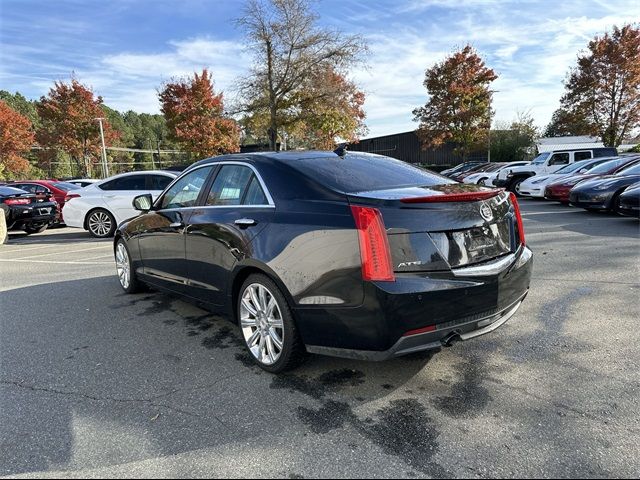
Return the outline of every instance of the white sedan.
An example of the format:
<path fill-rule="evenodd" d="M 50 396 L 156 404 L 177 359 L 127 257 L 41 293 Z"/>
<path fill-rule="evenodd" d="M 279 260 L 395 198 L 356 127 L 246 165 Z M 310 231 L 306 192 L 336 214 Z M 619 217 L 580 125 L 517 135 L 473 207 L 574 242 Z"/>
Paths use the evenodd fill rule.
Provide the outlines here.
<path fill-rule="evenodd" d="M 68 227 L 82 228 L 89 231 L 92 236 L 99 238 L 104 238 L 112 236 L 118 224 L 127 219 L 140 214 L 132 207 L 132 201 L 136 196 L 148 193 L 155 198 L 177 177 L 175 173 L 164 171 L 142 171 L 117 175 L 92 184 L 80 190 L 75 190 L 67 195 L 63 211 L 65 222 Z"/>
<path fill-rule="evenodd" d="M 505 163 L 501 166 L 495 170 L 487 172 L 481 172 L 469 175 L 463 179 L 463 183 L 472 184 L 485 185 L 493 188 L 494 186 L 492 182 L 497 176 L 500 171 L 506 168 L 518 166 L 522 166 L 526 165 L 530 163 L 529 161 L 516 161 L 512 162 Z"/>

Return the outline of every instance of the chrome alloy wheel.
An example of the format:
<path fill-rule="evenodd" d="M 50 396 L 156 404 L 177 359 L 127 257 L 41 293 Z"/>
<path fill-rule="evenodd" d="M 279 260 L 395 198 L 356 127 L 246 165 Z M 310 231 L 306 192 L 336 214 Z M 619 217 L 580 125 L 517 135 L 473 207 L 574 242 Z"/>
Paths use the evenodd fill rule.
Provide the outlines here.
<path fill-rule="evenodd" d="M 116 248 L 115 257 L 117 273 L 119 278 L 121 285 L 125 290 L 129 288 L 131 280 L 131 275 L 129 259 L 127 251 L 123 243 L 119 242 Z"/>
<path fill-rule="evenodd" d="M 98 211 L 91 214 L 88 223 L 89 229 L 94 235 L 102 237 L 107 235 L 111 231 L 112 225 L 112 221 L 109 215 L 106 212 Z"/>
<path fill-rule="evenodd" d="M 242 293 L 240 309 L 240 322 L 243 335 L 249 349 L 256 359 L 264 365 L 273 365 L 280 357 L 283 349 L 284 339 L 284 325 L 281 312 L 276 299 L 273 295 L 263 284 L 254 283 L 247 286 Z"/>

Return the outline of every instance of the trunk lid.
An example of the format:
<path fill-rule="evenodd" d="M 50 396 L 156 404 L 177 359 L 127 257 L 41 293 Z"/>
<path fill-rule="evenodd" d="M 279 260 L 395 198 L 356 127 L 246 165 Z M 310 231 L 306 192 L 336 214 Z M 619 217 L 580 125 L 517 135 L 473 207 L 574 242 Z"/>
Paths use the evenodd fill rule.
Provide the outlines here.
<path fill-rule="evenodd" d="M 349 195 L 349 201 L 353 204 L 372 206 L 380 210 L 388 236 L 394 272 L 444 271 L 454 268 L 485 262 L 515 251 L 517 247 L 515 216 L 508 194 L 501 191 L 472 185 L 454 184 L 443 184 L 426 187 L 410 187 L 354 193 Z"/>

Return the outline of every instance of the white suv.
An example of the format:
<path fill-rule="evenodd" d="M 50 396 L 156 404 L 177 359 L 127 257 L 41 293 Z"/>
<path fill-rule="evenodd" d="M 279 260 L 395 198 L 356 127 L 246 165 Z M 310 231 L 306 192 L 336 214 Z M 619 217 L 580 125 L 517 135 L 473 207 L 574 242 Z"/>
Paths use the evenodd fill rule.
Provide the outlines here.
<path fill-rule="evenodd" d="M 79 190 L 74 190 L 67 195 L 63 210 L 66 226 L 87 229 L 91 235 L 98 238 L 104 238 L 112 236 L 118 224 L 123 221 L 140 213 L 133 208 L 132 202 L 136 196 L 148 193 L 152 195 L 154 199 L 176 178 L 176 174 L 165 171 L 142 171 L 117 175 L 95 183 Z"/>
<path fill-rule="evenodd" d="M 504 169 L 499 172 L 497 178 L 493 181 L 494 186 L 507 188 L 509 191 L 517 193 L 518 185 L 529 177 L 539 174 L 550 174 L 569 164 L 582 160 L 594 158 L 616 156 L 618 151 L 614 148 L 590 148 L 592 149 L 569 150 L 563 150 L 544 152 L 535 157 L 529 165 Z"/>

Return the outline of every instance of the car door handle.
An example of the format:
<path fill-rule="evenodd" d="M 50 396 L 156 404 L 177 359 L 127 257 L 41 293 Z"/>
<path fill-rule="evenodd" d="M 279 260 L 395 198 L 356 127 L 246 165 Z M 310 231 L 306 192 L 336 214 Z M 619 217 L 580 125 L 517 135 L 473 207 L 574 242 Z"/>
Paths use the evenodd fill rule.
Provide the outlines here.
<path fill-rule="evenodd" d="M 182 228 L 184 227 L 184 223 L 180 222 L 174 222 L 169 225 L 169 227 L 175 229 Z"/>
<path fill-rule="evenodd" d="M 234 223 L 242 228 L 246 228 L 247 227 L 256 225 L 257 223 L 254 219 L 246 218 L 242 218 L 240 219 L 236 219 Z"/>

